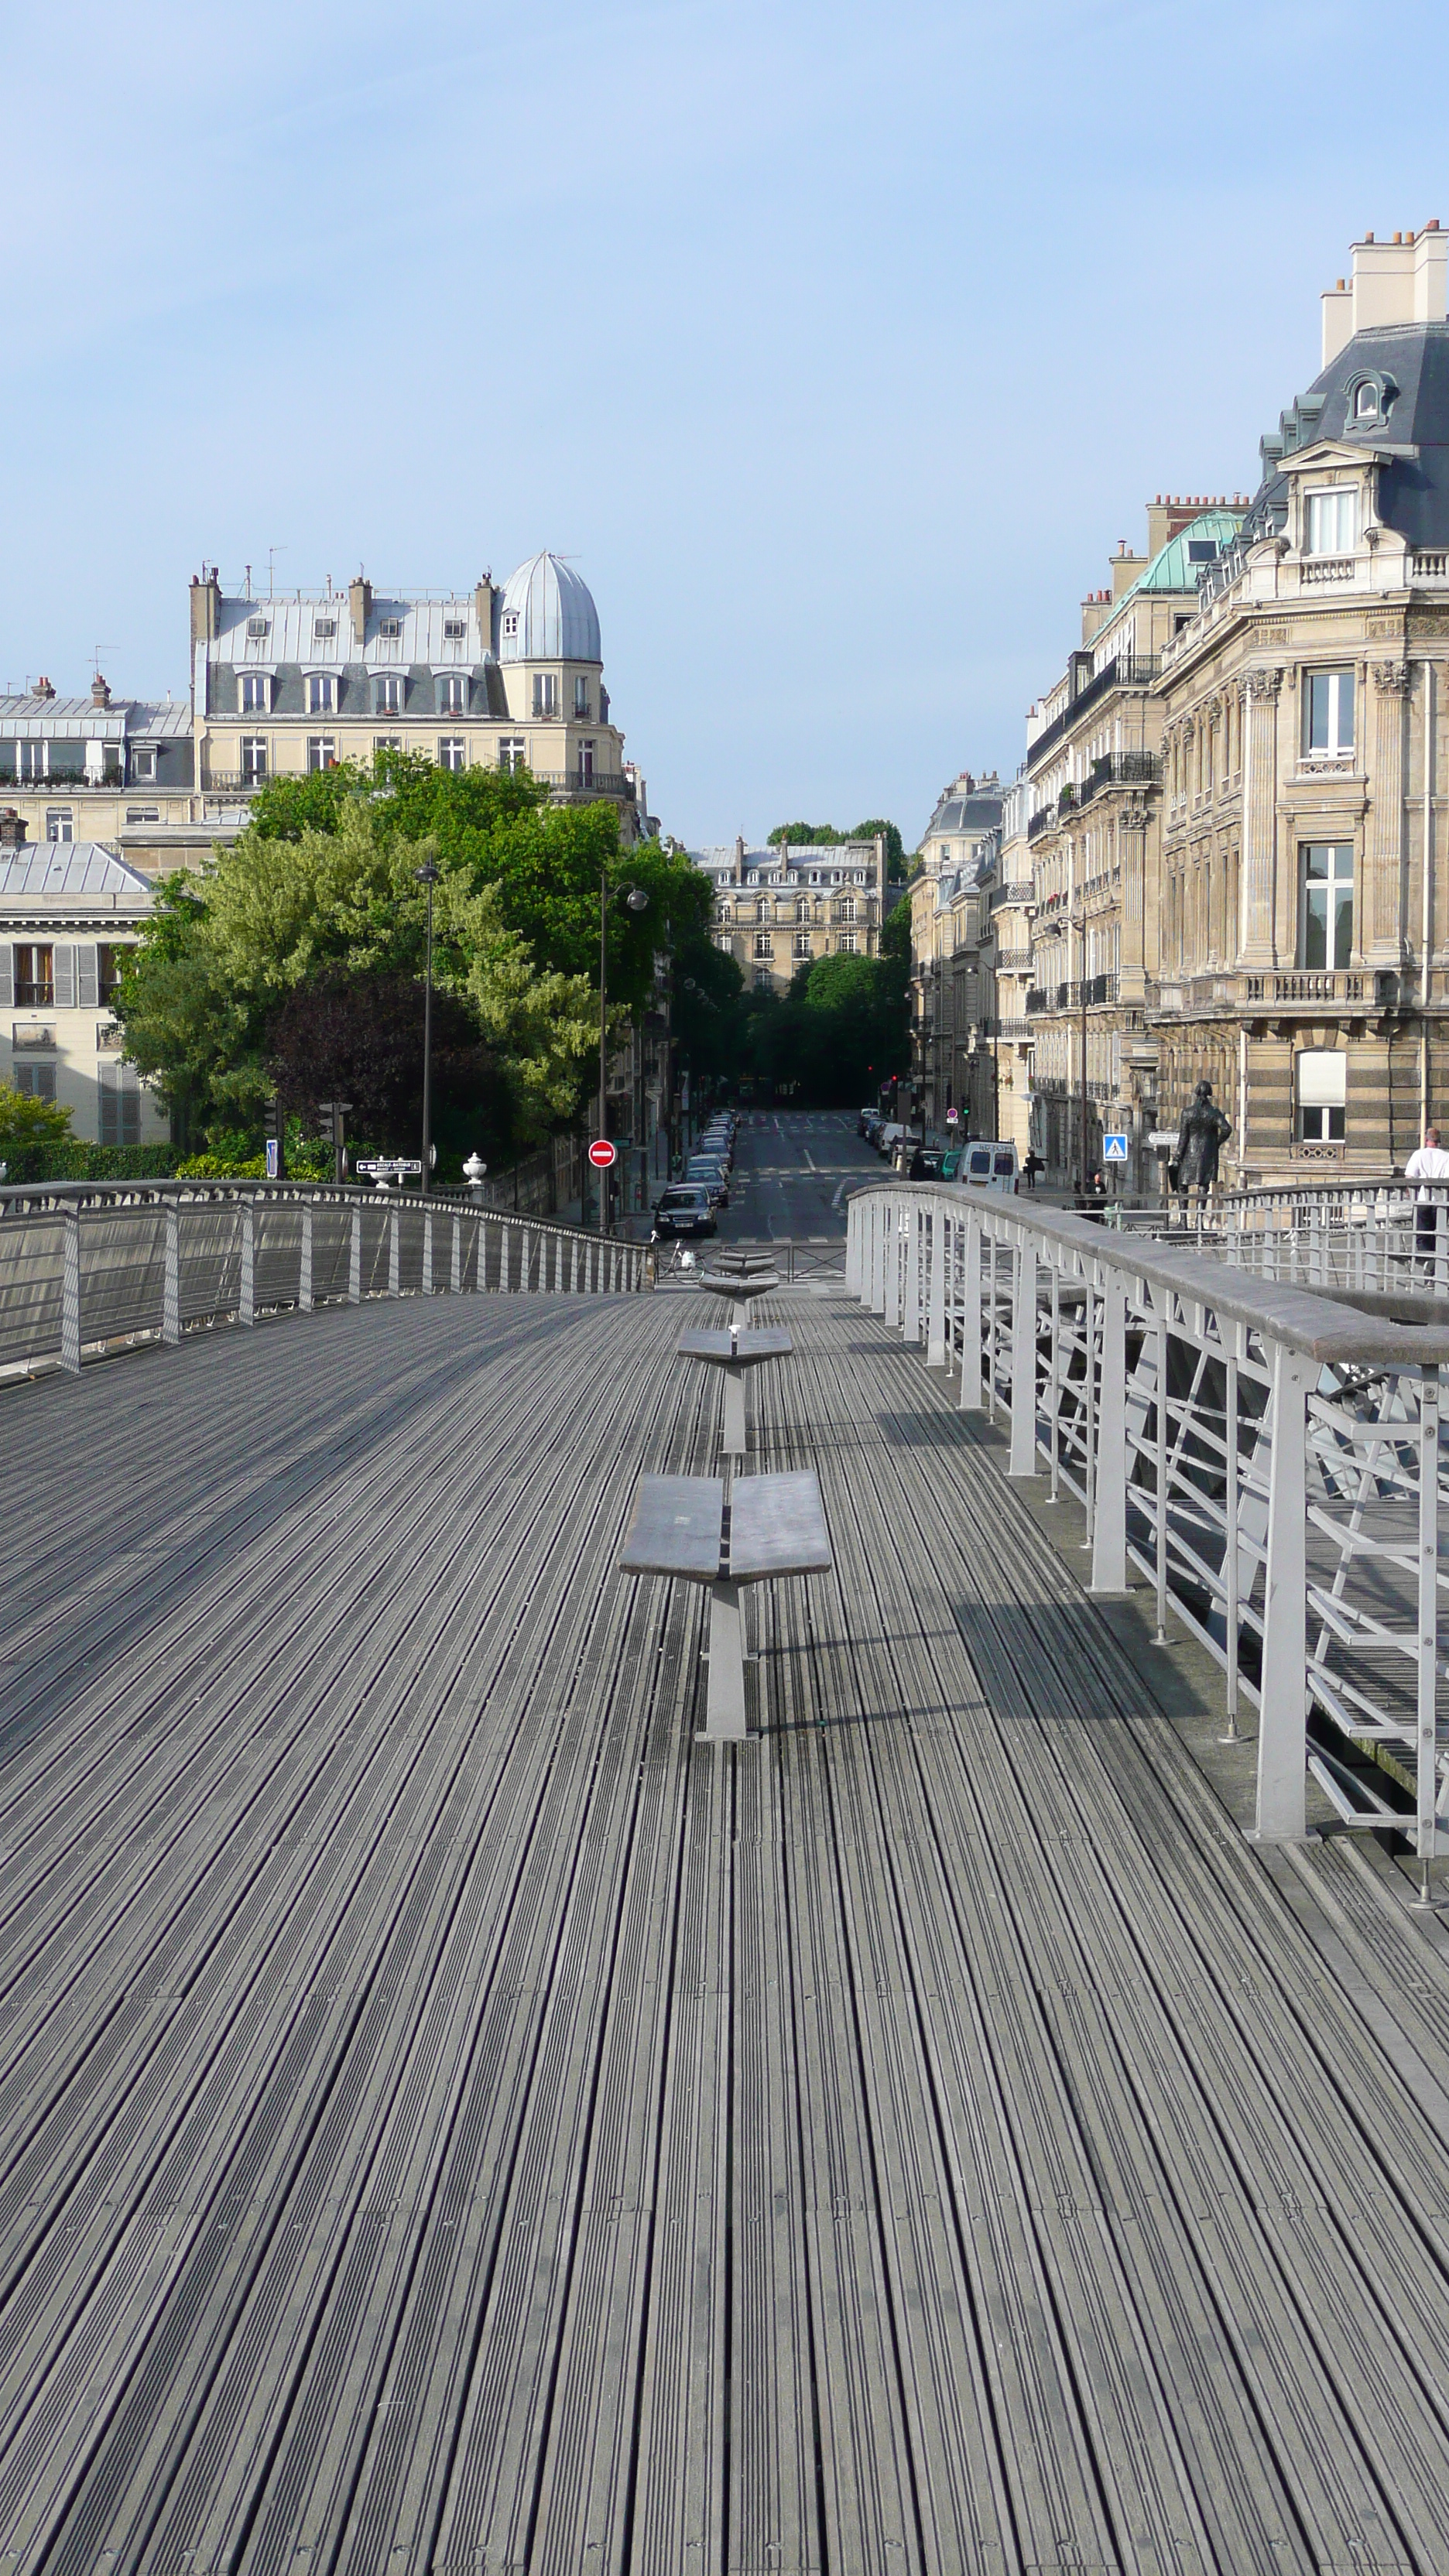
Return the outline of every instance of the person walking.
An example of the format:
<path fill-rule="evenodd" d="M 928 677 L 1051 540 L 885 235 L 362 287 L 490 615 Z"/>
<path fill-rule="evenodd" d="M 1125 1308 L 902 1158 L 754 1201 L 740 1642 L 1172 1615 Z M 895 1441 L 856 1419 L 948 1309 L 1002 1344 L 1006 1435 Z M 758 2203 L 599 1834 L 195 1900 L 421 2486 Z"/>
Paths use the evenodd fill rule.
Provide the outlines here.
<path fill-rule="evenodd" d="M 1029 1191 L 1034 1193 L 1037 1175 L 1046 1168 L 1044 1161 L 1032 1147 L 1028 1152 L 1022 1167 Z"/>
<path fill-rule="evenodd" d="M 1439 1196 L 1449 1182 L 1449 1153 L 1442 1148 L 1439 1127 L 1431 1125 L 1425 1129 L 1423 1145 L 1410 1156 L 1405 1168 L 1406 1180 L 1419 1183 L 1416 1208 L 1416 1254 L 1433 1273 L 1437 1251 Z"/>

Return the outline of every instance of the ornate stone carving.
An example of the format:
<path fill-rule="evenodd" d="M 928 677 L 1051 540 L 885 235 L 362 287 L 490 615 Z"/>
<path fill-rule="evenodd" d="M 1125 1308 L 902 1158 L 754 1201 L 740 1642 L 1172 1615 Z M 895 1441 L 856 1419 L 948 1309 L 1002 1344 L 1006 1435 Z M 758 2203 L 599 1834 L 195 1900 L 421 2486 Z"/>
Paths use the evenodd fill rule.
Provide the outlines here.
<path fill-rule="evenodd" d="M 1222 696 L 1215 692 L 1206 702 L 1206 714 L 1209 727 L 1216 732 L 1223 720 L 1224 704 Z"/>
<path fill-rule="evenodd" d="M 1376 691 L 1385 696 L 1408 697 L 1413 685 L 1413 668 L 1411 664 L 1391 663 L 1374 663 L 1373 674 Z"/>
<path fill-rule="evenodd" d="M 1247 686 L 1250 697 L 1258 701 L 1276 700 L 1281 691 L 1283 676 L 1281 666 L 1250 669 L 1247 675 Z"/>

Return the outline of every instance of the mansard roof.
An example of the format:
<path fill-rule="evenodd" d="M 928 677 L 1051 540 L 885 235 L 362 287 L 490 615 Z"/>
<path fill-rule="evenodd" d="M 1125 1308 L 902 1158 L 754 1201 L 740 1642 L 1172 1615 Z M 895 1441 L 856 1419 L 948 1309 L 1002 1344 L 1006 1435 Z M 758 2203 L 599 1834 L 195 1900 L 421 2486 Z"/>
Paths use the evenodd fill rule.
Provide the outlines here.
<path fill-rule="evenodd" d="M 1289 488 L 1282 460 L 1306 447 L 1327 441 L 1380 456 L 1378 503 L 1381 520 L 1417 549 L 1449 545 L 1449 322 L 1386 325 L 1357 331 L 1280 419 L 1279 432 L 1262 440 L 1265 473 L 1242 530 L 1248 544 L 1283 527 Z M 1354 395 L 1366 380 L 1383 387 L 1382 409 L 1371 421 L 1354 418 Z"/>

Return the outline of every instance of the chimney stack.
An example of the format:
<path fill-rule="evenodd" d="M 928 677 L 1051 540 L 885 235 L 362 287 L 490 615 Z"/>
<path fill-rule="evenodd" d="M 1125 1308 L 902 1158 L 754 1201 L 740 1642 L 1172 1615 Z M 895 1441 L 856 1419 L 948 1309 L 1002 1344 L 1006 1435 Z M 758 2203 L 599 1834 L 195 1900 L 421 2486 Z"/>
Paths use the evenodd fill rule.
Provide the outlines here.
<path fill-rule="evenodd" d="M 36 682 L 31 694 L 38 699 L 47 701 L 55 699 L 56 692 L 52 683 L 48 677 L 42 675 Z"/>
<path fill-rule="evenodd" d="M 190 595 L 191 645 L 213 640 L 219 632 L 220 590 L 216 567 L 204 565 L 200 576 L 192 576 Z"/>
<path fill-rule="evenodd" d="M 365 644 L 367 627 L 372 608 L 372 586 L 361 573 L 349 583 L 349 606 L 355 640 L 359 647 Z"/>
<path fill-rule="evenodd" d="M 109 686 L 104 676 L 97 672 L 93 680 L 91 695 L 93 706 L 98 709 L 108 709 L 112 701 Z"/>
<path fill-rule="evenodd" d="M 493 626 L 494 606 L 497 595 L 490 574 L 485 574 L 476 586 L 475 605 L 480 637 L 480 652 L 484 657 L 492 651 L 494 643 Z"/>
<path fill-rule="evenodd" d="M 26 822 L 13 807 L 0 809 L 0 850 L 16 850 L 25 844 L 27 831 Z"/>

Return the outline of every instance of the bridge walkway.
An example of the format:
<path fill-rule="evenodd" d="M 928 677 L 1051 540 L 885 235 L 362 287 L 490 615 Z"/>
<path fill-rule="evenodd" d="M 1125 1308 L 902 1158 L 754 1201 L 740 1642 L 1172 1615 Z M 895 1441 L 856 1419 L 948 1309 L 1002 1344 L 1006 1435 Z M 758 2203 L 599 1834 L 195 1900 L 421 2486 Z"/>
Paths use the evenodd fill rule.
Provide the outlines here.
<path fill-rule="evenodd" d="M 766 1306 L 795 1332 L 796 1362 L 761 1374 L 762 1466 L 820 1469 L 836 1572 L 757 1593 L 768 1733 L 737 1752 L 698 1747 L 700 1595 L 611 1570 L 640 1472 L 714 1469 L 716 1389 L 671 1355 L 687 1299 L 436 1298 L 216 1334 L 6 1398 L 10 1472 L 0 1679 L 0 2568 L 31 2571 L 520 2570 L 677 2576 L 1037 2570 L 1443 2570 L 1449 2517 L 1449 1973 L 1442 1936 L 1392 1903 L 1340 1842 L 1271 1872 L 1243 1839 L 941 1378 L 819 1281 Z"/>

